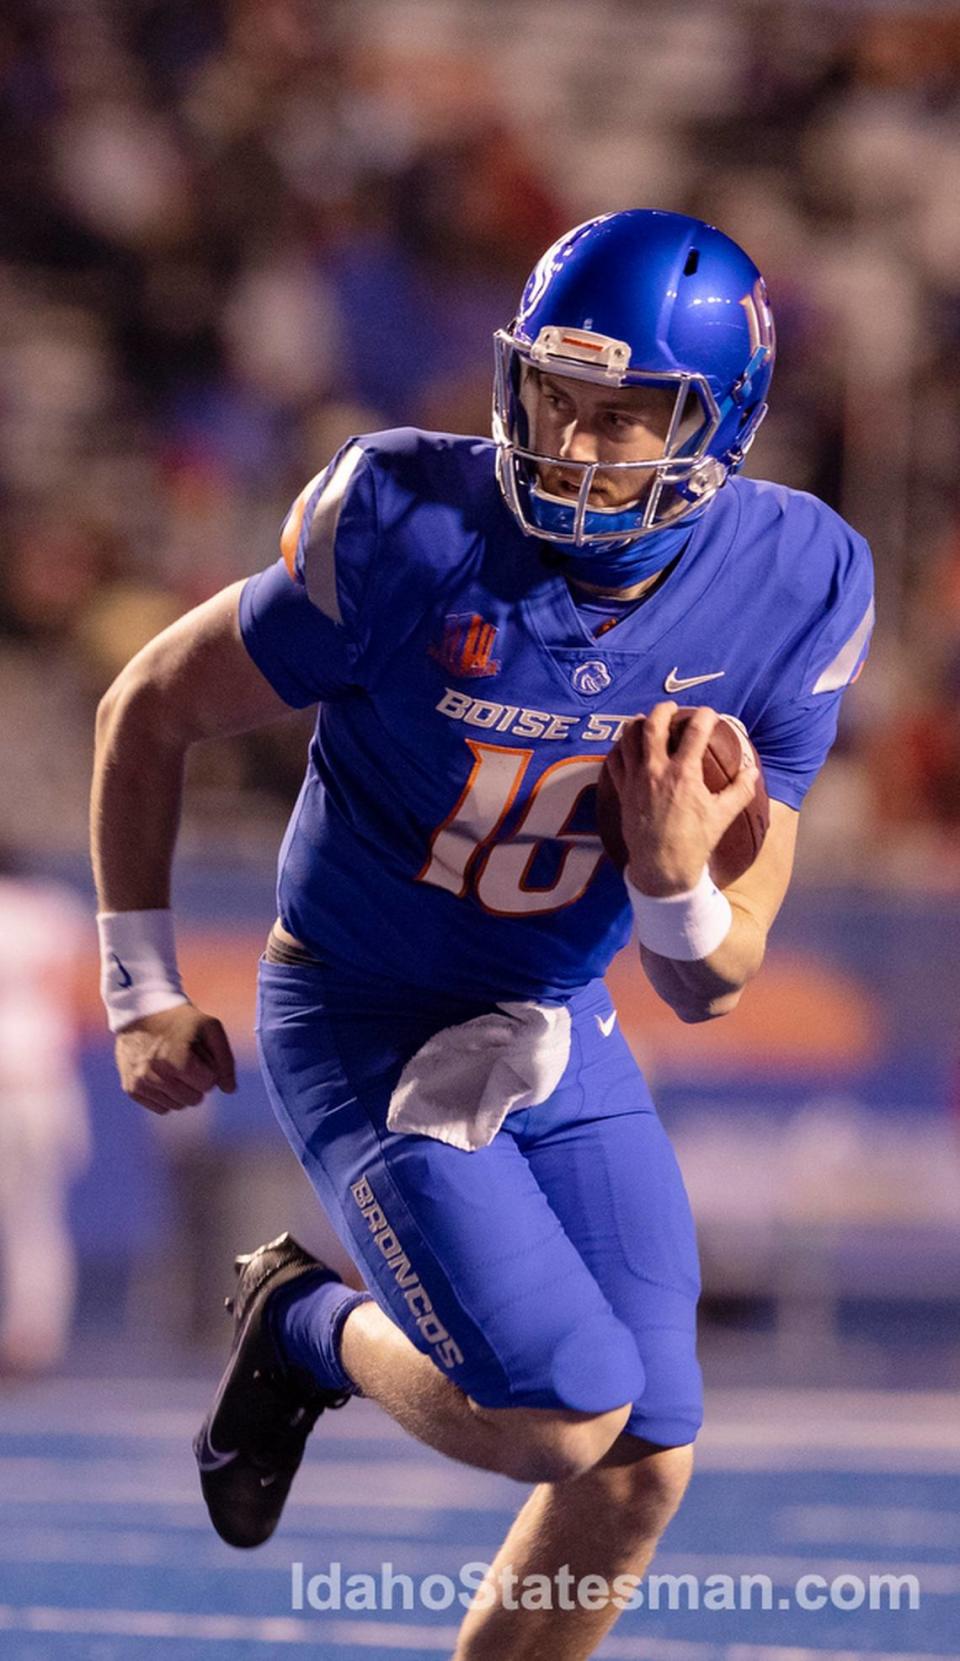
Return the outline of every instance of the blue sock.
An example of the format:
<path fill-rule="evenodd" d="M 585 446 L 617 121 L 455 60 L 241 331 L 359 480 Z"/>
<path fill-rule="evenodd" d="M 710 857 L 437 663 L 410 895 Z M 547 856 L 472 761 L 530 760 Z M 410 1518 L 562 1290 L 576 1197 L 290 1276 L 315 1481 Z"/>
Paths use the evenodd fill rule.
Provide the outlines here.
<path fill-rule="evenodd" d="M 349 1313 L 360 1303 L 368 1300 L 370 1294 L 357 1291 L 330 1277 L 326 1270 L 318 1270 L 298 1276 L 272 1294 L 268 1301 L 267 1312 L 271 1332 L 284 1362 L 309 1374 L 322 1389 L 359 1391 L 343 1369 L 339 1351 L 342 1329 Z"/>

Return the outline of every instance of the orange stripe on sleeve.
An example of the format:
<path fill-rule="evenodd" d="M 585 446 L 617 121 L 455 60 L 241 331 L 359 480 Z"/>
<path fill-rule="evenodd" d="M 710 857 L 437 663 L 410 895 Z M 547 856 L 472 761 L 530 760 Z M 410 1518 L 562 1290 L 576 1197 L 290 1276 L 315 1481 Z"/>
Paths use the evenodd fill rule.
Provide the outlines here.
<path fill-rule="evenodd" d="M 306 486 L 293 505 L 282 530 L 280 544 L 282 554 L 291 577 L 295 576 L 295 566 L 296 554 L 310 486 Z"/>

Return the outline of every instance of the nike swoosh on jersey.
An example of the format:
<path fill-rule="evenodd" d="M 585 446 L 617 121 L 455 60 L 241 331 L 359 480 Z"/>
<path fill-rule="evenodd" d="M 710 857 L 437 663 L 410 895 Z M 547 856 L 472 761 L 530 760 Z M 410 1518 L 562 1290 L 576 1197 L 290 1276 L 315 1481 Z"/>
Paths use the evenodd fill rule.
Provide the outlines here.
<path fill-rule="evenodd" d="M 692 677 L 680 678 L 677 674 L 678 666 L 674 666 L 665 679 L 664 688 L 669 693 L 678 692 L 700 684 L 721 678 L 725 675 L 725 671 L 719 671 Z"/>
<path fill-rule="evenodd" d="M 222 1468 L 236 1460 L 239 1455 L 239 1449 L 222 1452 L 216 1449 L 208 1432 L 197 1455 L 197 1463 L 200 1470 L 206 1472 L 217 1470 Z"/>
<path fill-rule="evenodd" d="M 617 1017 L 615 1009 L 606 1017 L 601 1017 L 598 1013 L 595 1017 L 599 1030 L 604 1037 L 609 1037 L 613 1030 Z"/>

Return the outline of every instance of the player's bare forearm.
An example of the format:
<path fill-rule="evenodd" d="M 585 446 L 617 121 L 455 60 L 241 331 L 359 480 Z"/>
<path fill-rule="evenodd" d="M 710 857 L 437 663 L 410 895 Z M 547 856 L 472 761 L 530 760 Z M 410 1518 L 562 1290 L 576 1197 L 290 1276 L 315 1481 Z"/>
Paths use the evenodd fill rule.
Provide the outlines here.
<path fill-rule="evenodd" d="M 703 1022 L 731 1012 L 739 1002 L 743 989 L 761 967 L 766 947 L 766 932 L 755 916 L 744 910 L 731 897 L 732 923 L 728 935 L 717 949 L 706 958 L 693 961 L 680 961 L 662 957 L 641 944 L 639 949 L 644 969 L 651 984 L 663 1000 L 686 1022 Z"/>
<path fill-rule="evenodd" d="M 782 803 L 772 800 L 770 827 L 757 861 L 726 892 L 732 911 L 731 929 L 717 948 L 704 959 L 685 961 L 666 959 L 641 945 L 640 954 L 646 974 L 657 993 L 685 1022 L 702 1022 L 733 1011 L 745 987 L 762 966 L 768 934 L 786 894 L 792 870 L 799 814 Z"/>
<path fill-rule="evenodd" d="M 755 763 L 744 761 L 735 779 L 719 792 L 712 792 L 704 782 L 703 755 L 718 718 L 709 707 L 695 708 L 674 751 L 667 744 L 676 703 L 667 701 L 655 705 L 645 718 L 629 725 L 608 761 L 620 802 L 622 827 L 628 853 L 627 876 L 636 895 L 664 900 L 693 894 L 724 832 L 755 794 Z M 702 958 L 668 957 L 641 943 L 641 960 L 653 987 L 684 1021 L 704 1021 L 734 1009 L 746 984 L 762 965 L 767 935 L 785 895 L 792 870 L 798 814 L 781 802 L 771 801 L 769 829 L 754 864 L 725 890 L 732 916 L 725 937 Z"/>
<path fill-rule="evenodd" d="M 171 870 L 180 817 L 185 757 L 193 742 L 259 727 L 288 711 L 246 651 L 240 634 L 238 608 L 241 584 L 235 584 L 185 616 L 142 649 L 118 677 L 99 706 L 91 813 L 92 853 L 101 912 L 163 912 L 169 908 Z M 170 977 L 171 1005 L 139 1015 L 117 1031 L 116 1060 L 123 1090 L 146 1109 L 161 1114 L 198 1104 L 210 1088 L 235 1089 L 235 1070 L 229 1040 L 220 1022 L 191 1003 L 184 1004 Z"/>
<path fill-rule="evenodd" d="M 155 720 L 151 720 L 149 703 L 134 689 L 121 683 L 103 701 L 98 712 L 96 746 L 91 803 L 91 850 L 100 911 L 163 909 L 169 907 L 171 869 L 181 810 L 185 747 L 163 741 Z"/>

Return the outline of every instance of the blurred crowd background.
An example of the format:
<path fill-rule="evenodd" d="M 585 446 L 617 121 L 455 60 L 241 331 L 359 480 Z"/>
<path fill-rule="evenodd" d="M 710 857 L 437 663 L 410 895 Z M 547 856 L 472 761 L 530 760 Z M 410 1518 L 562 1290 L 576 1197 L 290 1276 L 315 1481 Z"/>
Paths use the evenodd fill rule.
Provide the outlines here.
<path fill-rule="evenodd" d="M 922 1305 L 924 1341 L 957 1356 L 956 1287 L 960 1280 L 956 914 L 960 864 L 960 9 L 885 0 L 399 0 L 3 0 L 0 36 L 0 1370 L 42 1370 L 63 1356 L 79 1246 L 81 1320 L 117 1320 L 149 1342 L 209 1332 L 232 1251 L 291 1224 L 323 1249 L 318 1212 L 265 1106 L 251 1045 L 253 968 L 271 912 L 271 865 L 302 770 L 310 713 L 192 757 L 179 869 L 178 924 L 188 986 L 227 1023 L 241 1062 L 241 1095 L 158 1125 L 120 1096 L 97 992 L 85 826 L 95 702 L 133 651 L 186 608 L 274 559 L 287 505 L 349 434 L 399 424 L 488 433 L 494 329 L 511 320 L 527 270 L 557 233 L 598 212 L 635 205 L 678 209 L 715 222 L 743 243 L 767 276 L 781 339 L 770 412 L 748 470 L 822 495 L 873 543 L 881 617 L 868 671 L 846 697 L 840 740 L 804 811 L 799 874 L 762 977 L 729 1024 L 681 1030 L 625 965 L 614 982 L 621 1014 L 675 1135 L 700 1220 L 708 1291 L 729 1305 L 772 1298 L 789 1377 L 833 1353 L 843 1297 L 897 1298 L 882 1341 L 906 1341 L 909 1300 Z M 897 1380 L 931 1365 L 923 1348 L 888 1363 Z"/>
<path fill-rule="evenodd" d="M 956 464 L 960 372 L 960 12 L 942 8 L 738 0 L 591 0 L 587 52 L 581 0 L 44 0 L 6 0 L 0 19 L 0 682 L 5 840 L 51 853 L 81 846 L 95 699 L 136 647 L 191 604 L 275 558 L 278 526 L 290 500 L 349 433 L 406 423 L 485 434 L 489 428 L 492 330 L 511 318 L 526 271 L 555 234 L 597 211 L 639 205 L 679 208 L 714 221 L 744 243 L 768 277 L 782 343 L 770 414 L 749 470 L 821 494 L 872 540 L 879 565 L 881 619 L 873 662 L 847 706 L 840 747 L 806 814 L 802 863 L 917 884 L 960 885 L 960 508 Z M 296 722 L 204 755 L 188 797 L 186 847 L 271 846 L 298 781 L 307 727 Z"/>

